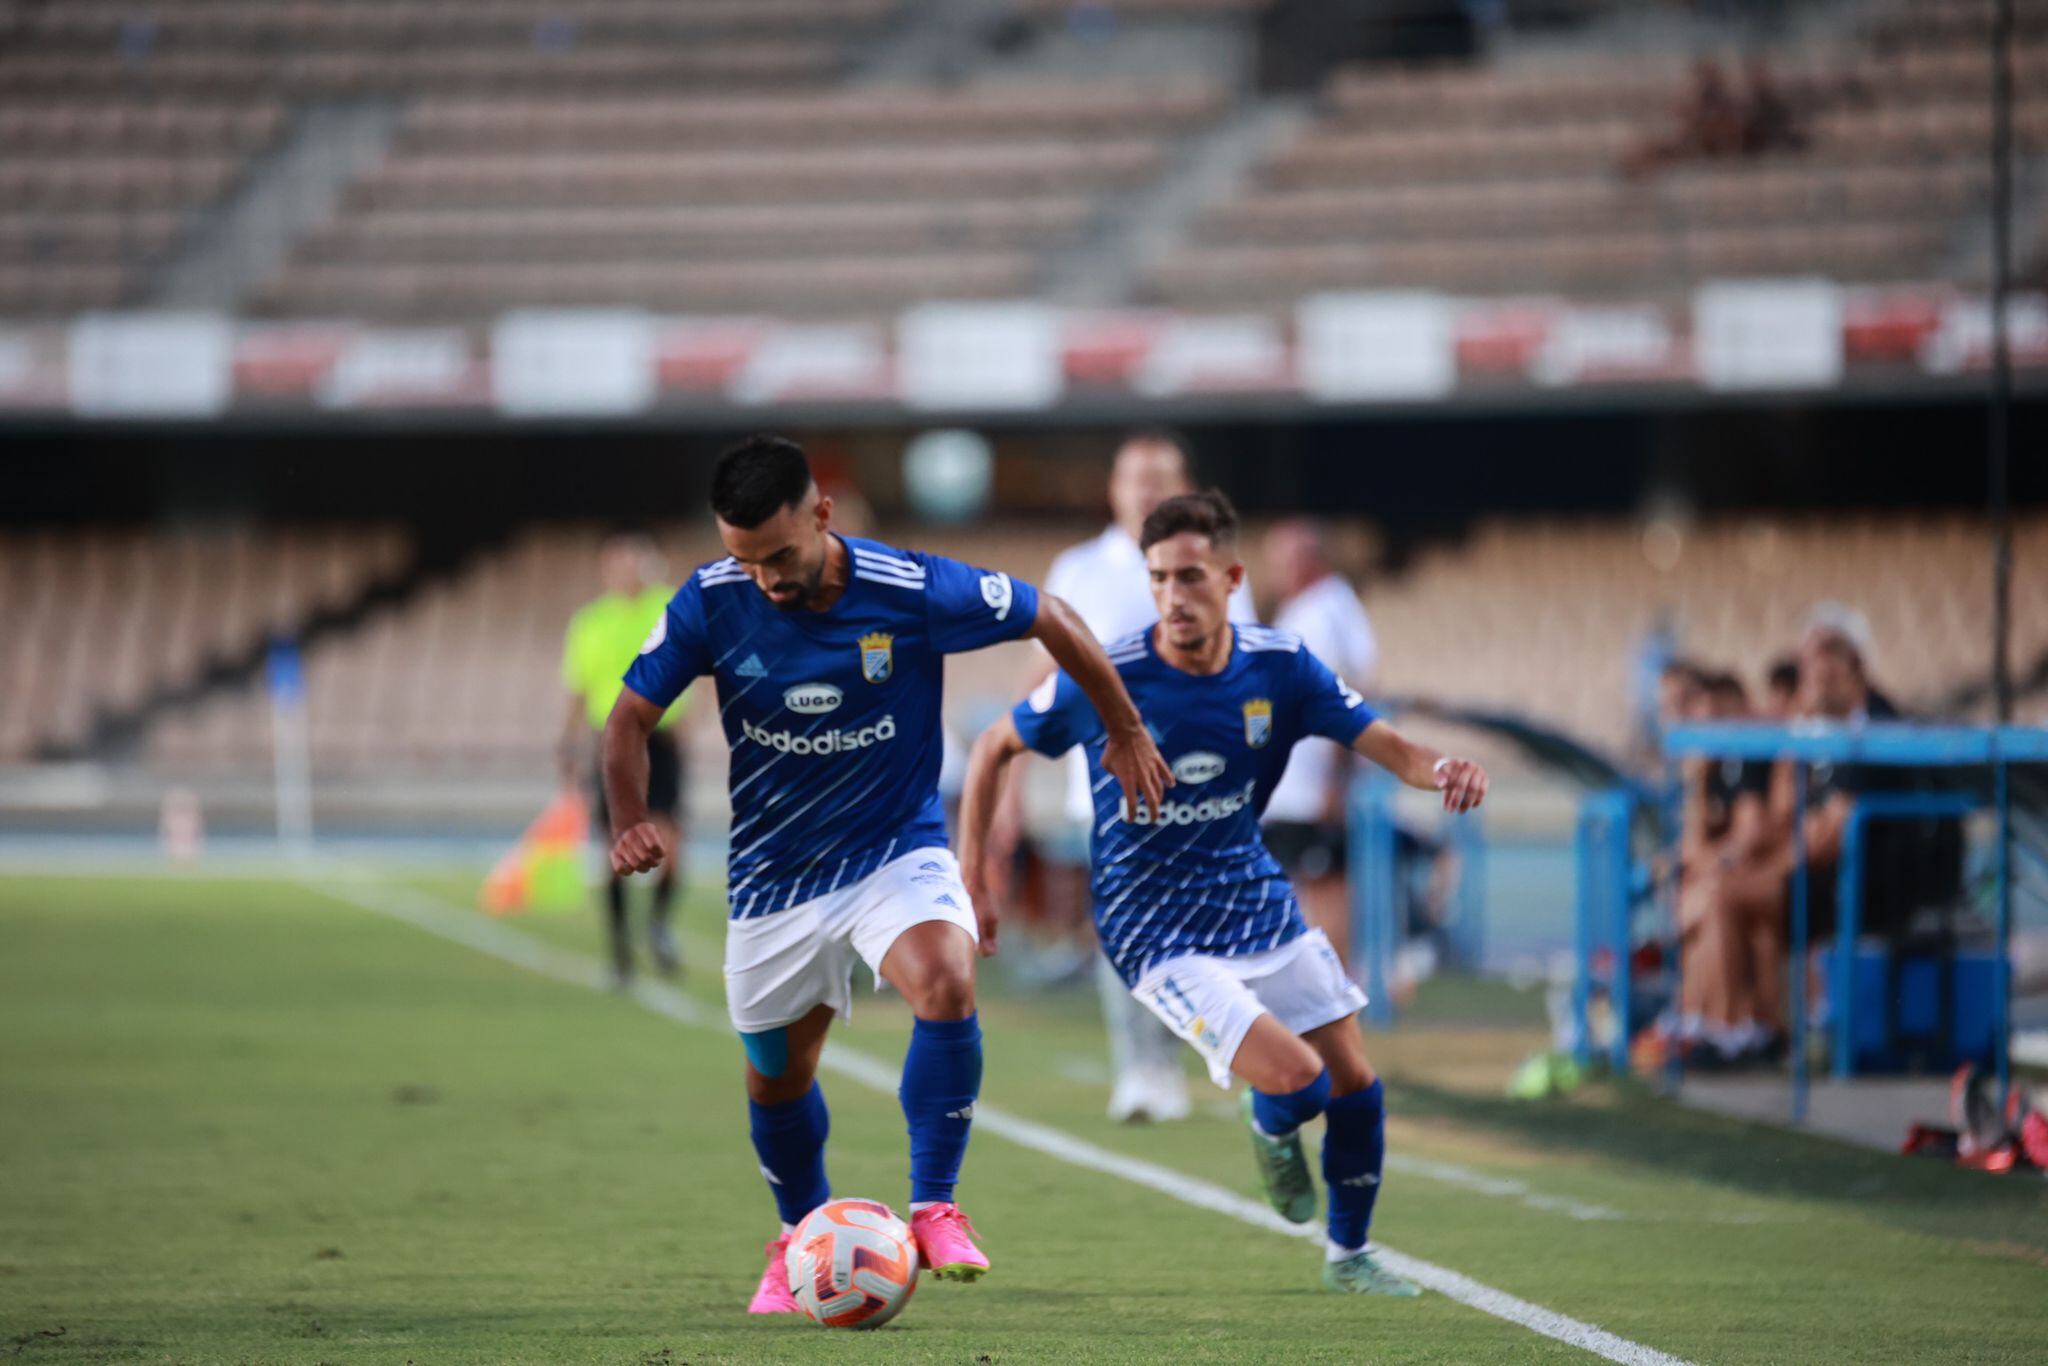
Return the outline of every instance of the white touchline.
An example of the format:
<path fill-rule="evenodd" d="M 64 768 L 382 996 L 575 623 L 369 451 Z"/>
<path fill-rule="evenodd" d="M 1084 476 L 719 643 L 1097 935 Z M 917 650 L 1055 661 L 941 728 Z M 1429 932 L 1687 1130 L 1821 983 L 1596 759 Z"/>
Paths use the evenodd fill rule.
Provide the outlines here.
<path fill-rule="evenodd" d="M 607 978 L 597 960 L 556 947 L 415 889 L 369 880 L 333 885 L 302 877 L 298 884 L 325 897 L 398 921 L 530 971 L 576 985 L 603 989 Z M 977 1102 L 975 1126 L 1076 1167 L 1114 1176 L 1188 1204 L 1276 1233 L 1322 1244 L 1324 1237 L 1319 1226 L 1290 1224 L 1262 1203 L 1170 1169 L 1110 1151 L 1065 1132 Z M 1378 1244 L 1380 1259 L 1392 1270 L 1469 1307 L 1626 1366 L 1690 1366 L 1684 1360 L 1480 1283 L 1458 1272 Z M 893 1095 L 900 1079 L 899 1066 L 835 1043 L 825 1049 L 822 1067 L 872 1089 Z M 674 987 L 642 981 L 632 989 L 633 1000 L 653 1012 L 690 1026 L 723 1028 L 708 1011 Z"/>
<path fill-rule="evenodd" d="M 1459 1164 L 1389 1152 L 1384 1159 L 1386 1167 L 1395 1171 L 1454 1186 L 1484 1195 L 1515 1198 L 1528 1207 L 1559 1214 L 1582 1221 L 1614 1221 L 1628 1218 L 1622 1211 L 1605 1206 L 1538 1192 L 1517 1179 L 1490 1175 Z"/>

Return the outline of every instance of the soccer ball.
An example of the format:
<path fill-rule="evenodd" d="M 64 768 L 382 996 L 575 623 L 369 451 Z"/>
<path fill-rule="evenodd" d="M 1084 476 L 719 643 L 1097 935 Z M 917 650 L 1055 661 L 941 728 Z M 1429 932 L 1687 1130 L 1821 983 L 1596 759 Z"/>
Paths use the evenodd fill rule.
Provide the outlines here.
<path fill-rule="evenodd" d="M 875 1328 L 889 1321 L 904 1308 L 916 1287 L 920 1256 L 908 1225 L 883 1203 L 861 1199 L 837 1199 L 820 1206 L 805 1217 L 789 1240 L 784 1259 L 792 1291 L 804 1314 L 821 1325 L 840 1328 Z"/>

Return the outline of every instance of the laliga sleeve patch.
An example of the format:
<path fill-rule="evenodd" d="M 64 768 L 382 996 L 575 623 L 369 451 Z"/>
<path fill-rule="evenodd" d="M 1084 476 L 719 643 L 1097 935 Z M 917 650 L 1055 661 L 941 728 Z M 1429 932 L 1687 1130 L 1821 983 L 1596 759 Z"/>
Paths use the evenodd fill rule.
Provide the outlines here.
<path fill-rule="evenodd" d="M 786 1070 L 788 1059 L 787 1027 L 777 1027 L 769 1030 L 752 1033 L 742 1033 L 741 1037 L 747 1060 L 760 1075 L 770 1079 L 778 1077 Z"/>
<path fill-rule="evenodd" d="M 641 655 L 650 654 L 666 640 L 667 612 L 664 611 L 655 623 L 639 651 Z"/>
<path fill-rule="evenodd" d="M 983 600 L 995 613 L 998 620 L 1006 620 L 1012 605 L 1014 593 L 1012 582 L 1007 574 L 998 572 L 984 574 L 980 580 L 980 590 Z"/>

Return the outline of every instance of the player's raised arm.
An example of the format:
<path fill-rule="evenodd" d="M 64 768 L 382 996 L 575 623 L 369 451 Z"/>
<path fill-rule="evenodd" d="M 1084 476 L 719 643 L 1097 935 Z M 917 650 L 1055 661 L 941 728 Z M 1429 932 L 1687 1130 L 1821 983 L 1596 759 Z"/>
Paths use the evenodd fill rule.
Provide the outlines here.
<path fill-rule="evenodd" d="M 624 684 L 608 716 L 602 740 L 603 783 L 611 824 L 613 869 L 622 876 L 660 867 L 667 853 L 665 838 L 650 816 L 647 803 L 649 776 L 648 742 L 665 713 L 694 678 L 710 671 L 710 659 L 705 644 L 701 587 L 694 576 L 679 589 L 647 637 L 624 679 Z"/>
<path fill-rule="evenodd" d="M 1487 792 L 1488 778 L 1482 767 L 1473 761 L 1448 756 L 1403 736 L 1384 720 L 1375 719 L 1353 742 L 1352 748 L 1414 789 L 1441 791 L 1445 810 L 1456 814 L 1478 808 Z"/>
<path fill-rule="evenodd" d="M 1103 770 L 1115 778 L 1128 799 L 1142 798 L 1147 810 L 1158 811 L 1165 788 L 1174 785 L 1173 777 L 1116 671 L 1101 646 L 1074 610 L 1056 595 L 1041 594 L 1038 613 L 1028 634 L 1039 641 L 1095 707 L 1104 727 L 1107 742 L 1101 759 Z"/>
<path fill-rule="evenodd" d="M 622 875 L 654 870 L 664 862 L 668 851 L 661 830 L 651 819 L 647 803 L 649 784 L 648 741 L 662 719 L 665 710 L 628 688 L 622 690 L 608 717 L 602 737 L 603 781 L 614 841 L 610 859 L 615 872 Z"/>
<path fill-rule="evenodd" d="M 956 855 L 979 923 L 979 949 L 984 957 L 996 953 L 1000 914 L 987 877 L 990 832 L 1010 763 L 1027 749 L 1012 718 L 1007 713 L 982 732 L 971 749 L 965 776 L 958 822 Z"/>

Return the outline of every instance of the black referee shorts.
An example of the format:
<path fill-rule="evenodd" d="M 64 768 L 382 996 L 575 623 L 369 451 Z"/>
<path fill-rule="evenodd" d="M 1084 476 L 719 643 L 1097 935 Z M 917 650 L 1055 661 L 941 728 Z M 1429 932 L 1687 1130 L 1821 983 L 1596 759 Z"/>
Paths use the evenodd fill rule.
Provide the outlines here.
<path fill-rule="evenodd" d="M 682 751 L 676 736 L 670 730 L 657 730 L 648 737 L 649 776 L 648 805 L 651 814 L 675 818 L 679 816 L 684 774 Z M 610 824 L 600 761 L 594 780 L 593 828 L 599 841 L 610 843 Z"/>

